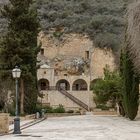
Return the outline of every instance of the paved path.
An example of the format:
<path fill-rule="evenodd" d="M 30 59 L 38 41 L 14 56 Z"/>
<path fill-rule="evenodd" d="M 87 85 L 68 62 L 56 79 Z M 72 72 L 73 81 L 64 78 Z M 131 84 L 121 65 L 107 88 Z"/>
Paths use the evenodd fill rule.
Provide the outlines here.
<path fill-rule="evenodd" d="M 119 117 L 113 117 L 86 115 L 84 116 L 74 116 L 70 117 L 54 118 L 50 118 L 36 125 L 26 129 L 21 133 L 23 134 L 18 136 L 14 135 L 9 135 L 0 137 L 0 140 L 140 140 L 140 121 L 130 121 L 126 119 Z"/>
<path fill-rule="evenodd" d="M 20 125 L 24 125 L 34 121 L 35 120 L 24 120 L 20 122 Z M 11 124 L 9 127 L 10 131 L 12 129 L 14 129 L 14 124 Z"/>

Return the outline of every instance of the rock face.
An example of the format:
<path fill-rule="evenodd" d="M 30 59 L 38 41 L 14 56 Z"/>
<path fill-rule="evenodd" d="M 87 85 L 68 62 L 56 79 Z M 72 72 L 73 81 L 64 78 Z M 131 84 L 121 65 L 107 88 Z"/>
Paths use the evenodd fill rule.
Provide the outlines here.
<path fill-rule="evenodd" d="M 116 69 L 115 58 L 114 54 L 113 54 L 111 49 L 105 49 L 95 48 L 93 53 L 91 57 L 91 62 L 90 66 L 91 72 L 91 77 L 99 77 L 99 78 L 103 77 L 104 72 L 104 68 L 107 66 L 109 66 L 110 70 L 112 70 Z"/>
<path fill-rule="evenodd" d="M 93 43 L 89 38 L 89 37 L 85 35 L 75 34 L 66 34 L 58 38 L 52 34 L 46 35 L 42 32 L 41 32 L 38 39 L 40 44 L 40 41 L 42 45 L 41 50 L 41 51 L 38 56 L 38 60 L 40 60 L 40 64 L 46 63 L 48 65 L 54 68 L 55 70 L 55 74 L 58 75 L 90 75 L 99 77 L 103 76 L 103 68 L 107 65 L 109 65 L 111 69 L 114 69 L 115 65 L 114 60 L 114 56 L 111 50 L 95 48 L 94 44 Z"/>

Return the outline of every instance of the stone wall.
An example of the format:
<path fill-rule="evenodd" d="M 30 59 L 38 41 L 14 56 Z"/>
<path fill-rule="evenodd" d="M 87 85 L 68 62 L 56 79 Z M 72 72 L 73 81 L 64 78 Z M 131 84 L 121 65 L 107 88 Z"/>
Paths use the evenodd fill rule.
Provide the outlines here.
<path fill-rule="evenodd" d="M 67 110 L 71 109 L 78 110 L 76 109 L 82 108 L 67 97 L 62 94 L 58 91 L 43 91 L 44 97 L 42 101 L 43 104 L 50 103 L 50 104 L 52 107 L 56 107 L 60 105 L 58 104 L 62 104 L 65 108 Z M 93 102 L 93 95 L 92 91 L 68 91 L 69 93 L 77 98 L 89 106 L 89 107 L 94 108 L 95 106 L 95 104 Z M 40 99 L 39 99 L 40 101 L 42 100 Z"/>
<path fill-rule="evenodd" d="M 0 113 L 0 134 L 4 134 L 9 132 L 9 114 L 4 113 Z"/>
<path fill-rule="evenodd" d="M 85 57 L 85 53 L 82 52 L 88 51 L 88 50 L 93 47 L 93 42 L 86 36 L 81 35 L 77 34 L 67 34 L 63 37 L 63 41 L 60 41 L 49 36 L 50 35 L 45 35 L 41 33 L 39 39 L 42 43 L 42 48 L 46 49 L 44 54 L 48 59 L 52 59 L 56 57 L 57 56 L 67 56 L 64 58 L 66 59 L 66 57 L 69 57 L 69 58 L 75 56 L 79 56 L 84 58 Z M 57 41 L 58 43 L 55 42 Z"/>
<path fill-rule="evenodd" d="M 116 67 L 115 61 L 115 57 L 113 53 L 112 54 L 112 50 L 108 49 L 104 49 L 96 48 L 93 50 L 93 52 L 91 56 L 91 66 L 90 64 L 91 70 L 91 74 L 92 78 L 90 79 L 94 80 L 96 78 L 94 77 L 99 78 L 103 77 L 104 69 L 106 66 L 107 65 L 109 66 L 110 70 L 114 70 Z"/>

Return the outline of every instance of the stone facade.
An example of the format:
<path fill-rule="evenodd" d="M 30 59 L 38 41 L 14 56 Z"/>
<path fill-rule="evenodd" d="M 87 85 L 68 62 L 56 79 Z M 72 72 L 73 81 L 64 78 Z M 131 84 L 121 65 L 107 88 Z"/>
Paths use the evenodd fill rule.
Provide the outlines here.
<path fill-rule="evenodd" d="M 82 109 L 82 107 L 81 107 L 67 97 L 63 95 L 58 91 L 45 91 L 43 92 L 45 96 L 44 97 L 42 100 L 42 102 L 44 105 L 48 103 L 51 105 L 49 106 L 56 107 L 61 104 L 65 107 L 66 110 L 72 110 L 70 109 L 75 110 Z M 92 93 L 93 95 L 92 91 L 69 91 L 69 93 L 77 98 L 89 106 L 90 108 L 95 107 L 95 104 L 93 102 Z M 41 102 L 41 99 L 38 100 Z"/>
<path fill-rule="evenodd" d="M 40 69 L 38 69 L 38 78 L 40 91 L 44 93 L 43 104 L 48 103 L 52 106 L 57 106 L 60 104 L 64 105 L 65 108 L 81 108 L 68 98 L 61 94 L 61 93 L 56 89 L 60 87 L 64 87 L 69 93 L 77 98 L 92 108 L 95 107 L 93 100 L 92 91 L 90 91 L 90 86 L 91 82 L 95 80 L 103 77 L 103 70 L 107 64 L 113 71 L 114 67 L 115 69 L 114 56 L 111 50 L 95 48 L 93 42 L 86 36 L 81 35 L 77 34 L 67 34 L 63 36 L 59 39 L 50 34 L 49 35 L 45 35 L 41 33 L 38 40 L 42 45 L 40 53 L 38 55 L 38 60 L 40 61 L 39 66 L 40 64 Z"/>

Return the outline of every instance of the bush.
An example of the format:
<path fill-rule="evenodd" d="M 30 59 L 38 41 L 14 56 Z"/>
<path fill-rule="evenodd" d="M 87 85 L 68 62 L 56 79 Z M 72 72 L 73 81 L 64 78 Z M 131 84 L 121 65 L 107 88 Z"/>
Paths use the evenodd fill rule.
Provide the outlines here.
<path fill-rule="evenodd" d="M 109 110 L 109 107 L 105 106 L 107 105 L 100 104 L 95 107 L 103 110 Z"/>
<path fill-rule="evenodd" d="M 41 110 L 44 109 L 45 111 L 45 113 L 53 113 L 54 109 L 52 107 L 48 106 L 41 106 L 41 104 L 37 104 L 36 108 L 36 112 L 42 113 L 41 112 Z"/>
<path fill-rule="evenodd" d="M 95 93 L 94 100 L 97 105 L 103 105 L 107 104 L 108 100 L 109 101 L 112 103 L 112 107 L 113 106 L 118 102 L 121 100 L 122 86 L 122 80 L 118 72 L 116 71 L 113 72 L 109 71 L 108 67 L 107 66 L 104 70 L 104 79 L 103 79 L 96 81 L 96 83 L 92 86 L 94 87 L 91 87 L 93 90 L 94 95 Z"/>
<path fill-rule="evenodd" d="M 45 109 L 45 113 L 53 113 L 53 108 L 49 106 L 47 106 L 43 109 Z"/>
<path fill-rule="evenodd" d="M 36 112 L 42 113 L 41 112 L 41 110 L 44 109 L 45 111 L 45 113 L 65 113 L 65 109 L 64 109 L 63 105 L 60 105 L 56 108 L 54 108 L 50 106 L 43 106 L 43 107 L 39 104 L 37 104 L 36 108 Z"/>
<path fill-rule="evenodd" d="M 65 109 L 64 109 L 63 105 L 59 105 L 59 107 L 55 108 L 53 111 L 53 113 L 65 113 Z"/>

